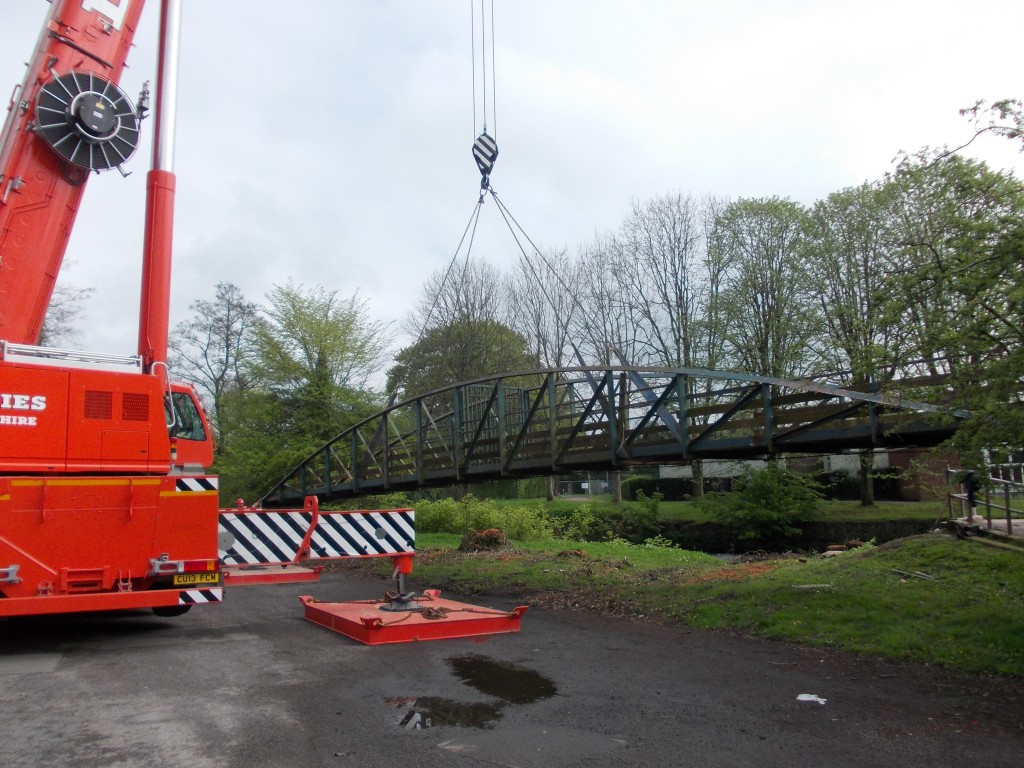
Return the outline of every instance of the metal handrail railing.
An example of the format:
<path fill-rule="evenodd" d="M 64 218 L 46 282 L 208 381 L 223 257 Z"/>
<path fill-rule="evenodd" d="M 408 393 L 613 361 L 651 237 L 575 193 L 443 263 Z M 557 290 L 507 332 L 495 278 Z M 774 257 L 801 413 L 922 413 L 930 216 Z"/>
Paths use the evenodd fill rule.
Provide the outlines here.
<path fill-rule="evenodd" d="M 1024 484 L 995 477 L 988 477 L 983 480 L 976 480 L 973 475 L 962 470 L 956 470 L 947 467 L 947 506 L 950 520 L 954 518 L 953 511 L 953 499 L 959 499 L 962 516 L 972 525 L 977 514 L 977 491 L 981 490 L 983 495 L 984 517 L 988 531 L 993 529 L 993 509 L 1001 512 L 1001 518 L 1005 520 L 1007 535 L 1013 535 L 1013 520 L 1024 518 L 1024 509 L 1018 509 L 1011 506 L 1011 497 L 1020 496 L 1024 499 Z M 1003 503 L 993 502 L 993 495 L 992 491 L 997 488 L 1002 488 Z M 958 494 L 952 491 L 954 484 L 960 488 Z M 963 479 L 953 481 L 958 476 Z"/>

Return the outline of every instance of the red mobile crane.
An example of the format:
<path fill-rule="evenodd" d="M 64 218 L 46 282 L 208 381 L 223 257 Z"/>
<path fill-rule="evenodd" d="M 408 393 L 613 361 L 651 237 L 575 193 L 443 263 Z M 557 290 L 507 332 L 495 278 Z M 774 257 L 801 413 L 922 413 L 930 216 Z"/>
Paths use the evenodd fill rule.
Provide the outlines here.
<path fill-rule="evenodd" d="M 168 380 L 167 350 L 174 179 L 171 164 L 180 0 L 162 0 L 160 52 L 152 169 L 148 175 L 138 353 L 131 356 L 96 354 L 36 346 L 88 175 L 122 166 L 136 150 L 148 99 L 146 91 L 134 106 L 118 85 L 145 0 L 53 0 L 22 85 L 16 91 L 0 139 L 0 616 L 149 607 L 162 616 L 183 613 L 194 604 L 221 600 L 222 582 L 217 556 L 217 478 L 205 473 L 213 458 L 212 432 L 194 389 Z"/>
<path fill-rule="evenodd" d="M 103 355 L 37 346 L 40 330 L 89 173 L 122 167 L 136 149 L 148 95 L 133 106 L 118 86 L 144 0 L 55 0 L 0 136 L 0 617 L 147 607 L 162 615 L 178 615 L 197 603 L 220 602 L 226 573 L 235 584 L 317 580 L 320 571 L 298 567 L 309 558 L 391 557 L 398 591 L 377 602 L 321 603 L 303 596 L 306 618 L 366 643 L 381 643 L 518 631 L 522 607 L 508 614 L 441 600 L 435 589 L 418 596 L 404 590 L 415 547 L 412 509 L 320 513 L 316 496 L 307 497 L 302 510 L 218 509 L 217 478 L 205 473 L 213 460 L 212 432 L 194 388 L 168 380 L 167 356 L 174 183 L 171 162 L 180 0 L 161 0 L 161 32 L 152 169 L 148 175 L 138 350 L 134 356 Z M 274 565 L 274 573 L 241 572 Z M 221 573 L 218 544 L 227 570 Z"/>

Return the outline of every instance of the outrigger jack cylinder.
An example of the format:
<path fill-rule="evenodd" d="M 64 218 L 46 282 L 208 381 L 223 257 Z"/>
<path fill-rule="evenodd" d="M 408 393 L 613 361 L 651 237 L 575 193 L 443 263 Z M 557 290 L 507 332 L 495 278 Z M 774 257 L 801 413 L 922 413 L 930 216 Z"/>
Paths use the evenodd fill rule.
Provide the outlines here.
<path fill-rule="evenodd" d="M 400 612 L 421 611 L 423 607 L 414 601 L 418 594 L 407 590 L 407 574 L 412 571 L 412 556 L 393 556 L 394 569 L 392 577 L 395 583 L 395 590 L 387 592 L 384 596 L 391 601 L 379 608 L 383 611 Z"/>

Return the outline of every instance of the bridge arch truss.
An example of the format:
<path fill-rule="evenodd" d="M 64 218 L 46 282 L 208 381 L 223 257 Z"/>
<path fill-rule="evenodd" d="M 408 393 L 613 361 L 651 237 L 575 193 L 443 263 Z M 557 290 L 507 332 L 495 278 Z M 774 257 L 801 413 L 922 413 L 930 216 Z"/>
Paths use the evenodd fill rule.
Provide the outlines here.
<path fill-rule="evenodd" d="M 503 478 L 563 474 L 580 469 L 622 469 L 633 465 L 684 463 L 697 459 L 746 459 L 788 454 L 821 454 L 871 448 L 932 447 L 951 437 L 963 413 L 951 415 L 934 405 L 905 398 L 901 393 L 931 392 L 929 399 L 942 399 L 945 389 L 942 378 L 908 379 L 897 383 L 899 391 L 861 392 L 808 380 L 793 381 L 736 373 L 683 368 L 577 367 L 510 373 L 457 384 L 397 403 L 339 434 L 291 470 L 260 502 L 263 507 L 300 506 L 306 496 L 315 495 L 323 502 L 364 495 Z"/>

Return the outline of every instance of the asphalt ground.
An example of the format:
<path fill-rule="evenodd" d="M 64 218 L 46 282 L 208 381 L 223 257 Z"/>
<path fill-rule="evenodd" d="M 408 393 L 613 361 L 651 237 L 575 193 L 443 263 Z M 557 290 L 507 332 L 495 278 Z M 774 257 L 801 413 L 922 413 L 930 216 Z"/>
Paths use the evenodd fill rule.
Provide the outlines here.
<path fill-rule="evenodd" d="M 325 573 L 321 585 L 235 586 L 221 605 L 196 607 L 186 616 L 163 620 L 145 612 L 0 620 L 0 767 L 175 768 L 406 766 L 545 766 L 865 766 L 1024 766 L 1024 681 L 970 677 L 926 666 L 897 664 L 711 632 L 673 628 L 579 612 L 530 609 L 518 634 L 366 647 L 305 620 L 297 596 L 304 593 L 326 601 L 377 598 L 390 583 L 346 573 Z M 473 603 L 508 610 L 512 601 L 477 597 Z"/>

